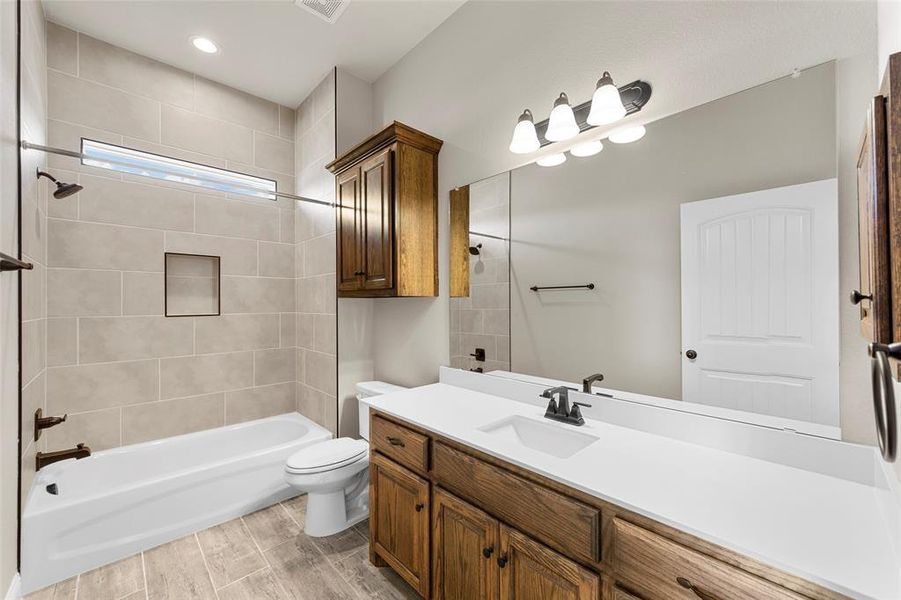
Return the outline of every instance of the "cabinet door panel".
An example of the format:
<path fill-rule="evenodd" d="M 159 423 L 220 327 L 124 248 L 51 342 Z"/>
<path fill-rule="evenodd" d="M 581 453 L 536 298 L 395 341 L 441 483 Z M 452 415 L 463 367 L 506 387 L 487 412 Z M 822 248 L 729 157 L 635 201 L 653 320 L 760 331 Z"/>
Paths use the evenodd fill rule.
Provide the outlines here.
<path fill-rule="evenodd" d="M 498 547 L 499 523 L 484 512 L 440 489 L 435 490 L 433 508 L 433 577 L 434 587 L 433 600 L 496 600 L 498 596 L 498 565 L 496 559 Z"/>
<path fill-rule="evenodd" d="M 392 149 L 388 148 L 360 164 L 364 210 L 362 250 L 363 254 L 364 276 L 363 288 L 369 290 L 391 289 L 394 285 L 394 226 Z"/>
<path fill-rule="evenodd" d="M 363 207 L 360 185 L 360 169 L 351 169 L 337 177 L 337 283 L 339 291 L 353 291 L 361 289 L 361 279 L 363 271 L 362 262 Z"/>
<path fill-rule="evenodd" d="M 375 553 L 386 562 L 405 580 L 425 598 L 429 592 L 429 482 L 377 453 L 371 456 L 370 475 L 370 542 Z"/>
<path fill-rule="evenodd" d="M 500 552 L 499 559 L 503 565 L 500 570 L 500 600 L 598 600 L 600 585 L 599 576 L 511 528 L 501 525 L 500 530 Z"/>

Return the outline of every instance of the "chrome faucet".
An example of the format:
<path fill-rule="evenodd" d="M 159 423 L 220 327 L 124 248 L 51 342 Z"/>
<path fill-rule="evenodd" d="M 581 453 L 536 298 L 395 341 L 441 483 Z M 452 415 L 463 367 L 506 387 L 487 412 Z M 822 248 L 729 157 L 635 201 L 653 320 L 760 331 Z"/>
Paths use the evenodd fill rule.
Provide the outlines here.
<path fill-rule="evenodd" d="M 568 396 L 570 388 L 563 386 L 546 389 L 540 396 L 549 399 L 548 405 L 544 416 L 547 418 L 579 426 L 584 425 L 584 420 L 581 414 L 580 407 L 592 407 L 588 404 L 574 401 L 571 408 Z"/>
<path fill-rule="evenodd" d="M 582 392 L 588 394 L 592 394 L 592 386 L 595 381 L 604 381 L 604 375 L 600 373 L 596 373 L 589 376 L 583 379 L 583 383 Z"/>
<path fill-rule="evenodd" d="M 51 452 L 37 452 L 35 456 L 35 465 L 37 471 L 50 464 L 71 458 L 80 459 L 85 458 L 91 455 L 91 449 L 83 443 L 79 443 L 75 448 Z"/>

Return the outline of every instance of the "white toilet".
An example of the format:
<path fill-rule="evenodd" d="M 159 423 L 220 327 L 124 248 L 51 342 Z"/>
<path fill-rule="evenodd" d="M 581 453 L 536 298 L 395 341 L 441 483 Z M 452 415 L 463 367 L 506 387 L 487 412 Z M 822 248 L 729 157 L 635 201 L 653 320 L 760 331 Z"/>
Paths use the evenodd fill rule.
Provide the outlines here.
<path fill-rule="evenodd" d="M 402 390 L 406 388 L 379 381 L 357 383 L 356 388 L 359 411 L 359 429 L 362 439 L 342 438 L 333 439 L 304 448 L 290 456 L 286 462 L 285 473 L 286 482 L 297 490 L 308 493 L 305 521 L 305 533 L 316 538 L 335 534 L 367 518 L 368 514 L 369 408 L 361 399 Z"/>

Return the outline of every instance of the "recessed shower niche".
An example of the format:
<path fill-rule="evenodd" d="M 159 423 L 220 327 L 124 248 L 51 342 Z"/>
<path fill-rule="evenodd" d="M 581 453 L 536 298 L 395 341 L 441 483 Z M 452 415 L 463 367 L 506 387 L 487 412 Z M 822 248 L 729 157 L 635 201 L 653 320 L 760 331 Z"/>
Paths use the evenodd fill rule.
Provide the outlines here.
<path fill-rule="evenodd" d="M 174 253 L 165 253 L 165 316 L 170 317 L 197 316 L 215 316 L 220 314 L 220 256 Z"/>

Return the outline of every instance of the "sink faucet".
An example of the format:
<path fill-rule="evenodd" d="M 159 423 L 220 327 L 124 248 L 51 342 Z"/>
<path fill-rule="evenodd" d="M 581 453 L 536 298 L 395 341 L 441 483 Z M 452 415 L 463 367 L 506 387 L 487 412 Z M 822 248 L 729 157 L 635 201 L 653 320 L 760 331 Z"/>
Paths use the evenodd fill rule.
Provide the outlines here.
<path fill-rule="evenodd" d="M 592 407 L 588 404 L 574 401 L 571 408 L 568 396 L 569 388 L 562 386 L 546 389 L 540 396 L 549 399 L 548 405 L 544 416 L 547 418 L 579 426 L 584 425 L 584 420 L 581 414 L 580 407 Z M 554 400 L 556 396 L 559 400 Z"/>
<path fill-rule="evenodd" d="M 75 448 L 51 452 L 37 452 L 35 456 L 35 462 L 37 471 L 50 464 L 71 458 L 80 459 L 85 458 L 91 455 L 91 449 L 83 443 L 79 443 Z"/>
<path fill-rule="evenodd" d="M 588 394 L 592 394 L 592 386 L 595 381 L 604 381 L 604 375 L 600 373 L 595 373 L 583 379 L 583 383 L 582 392 Z"/>

